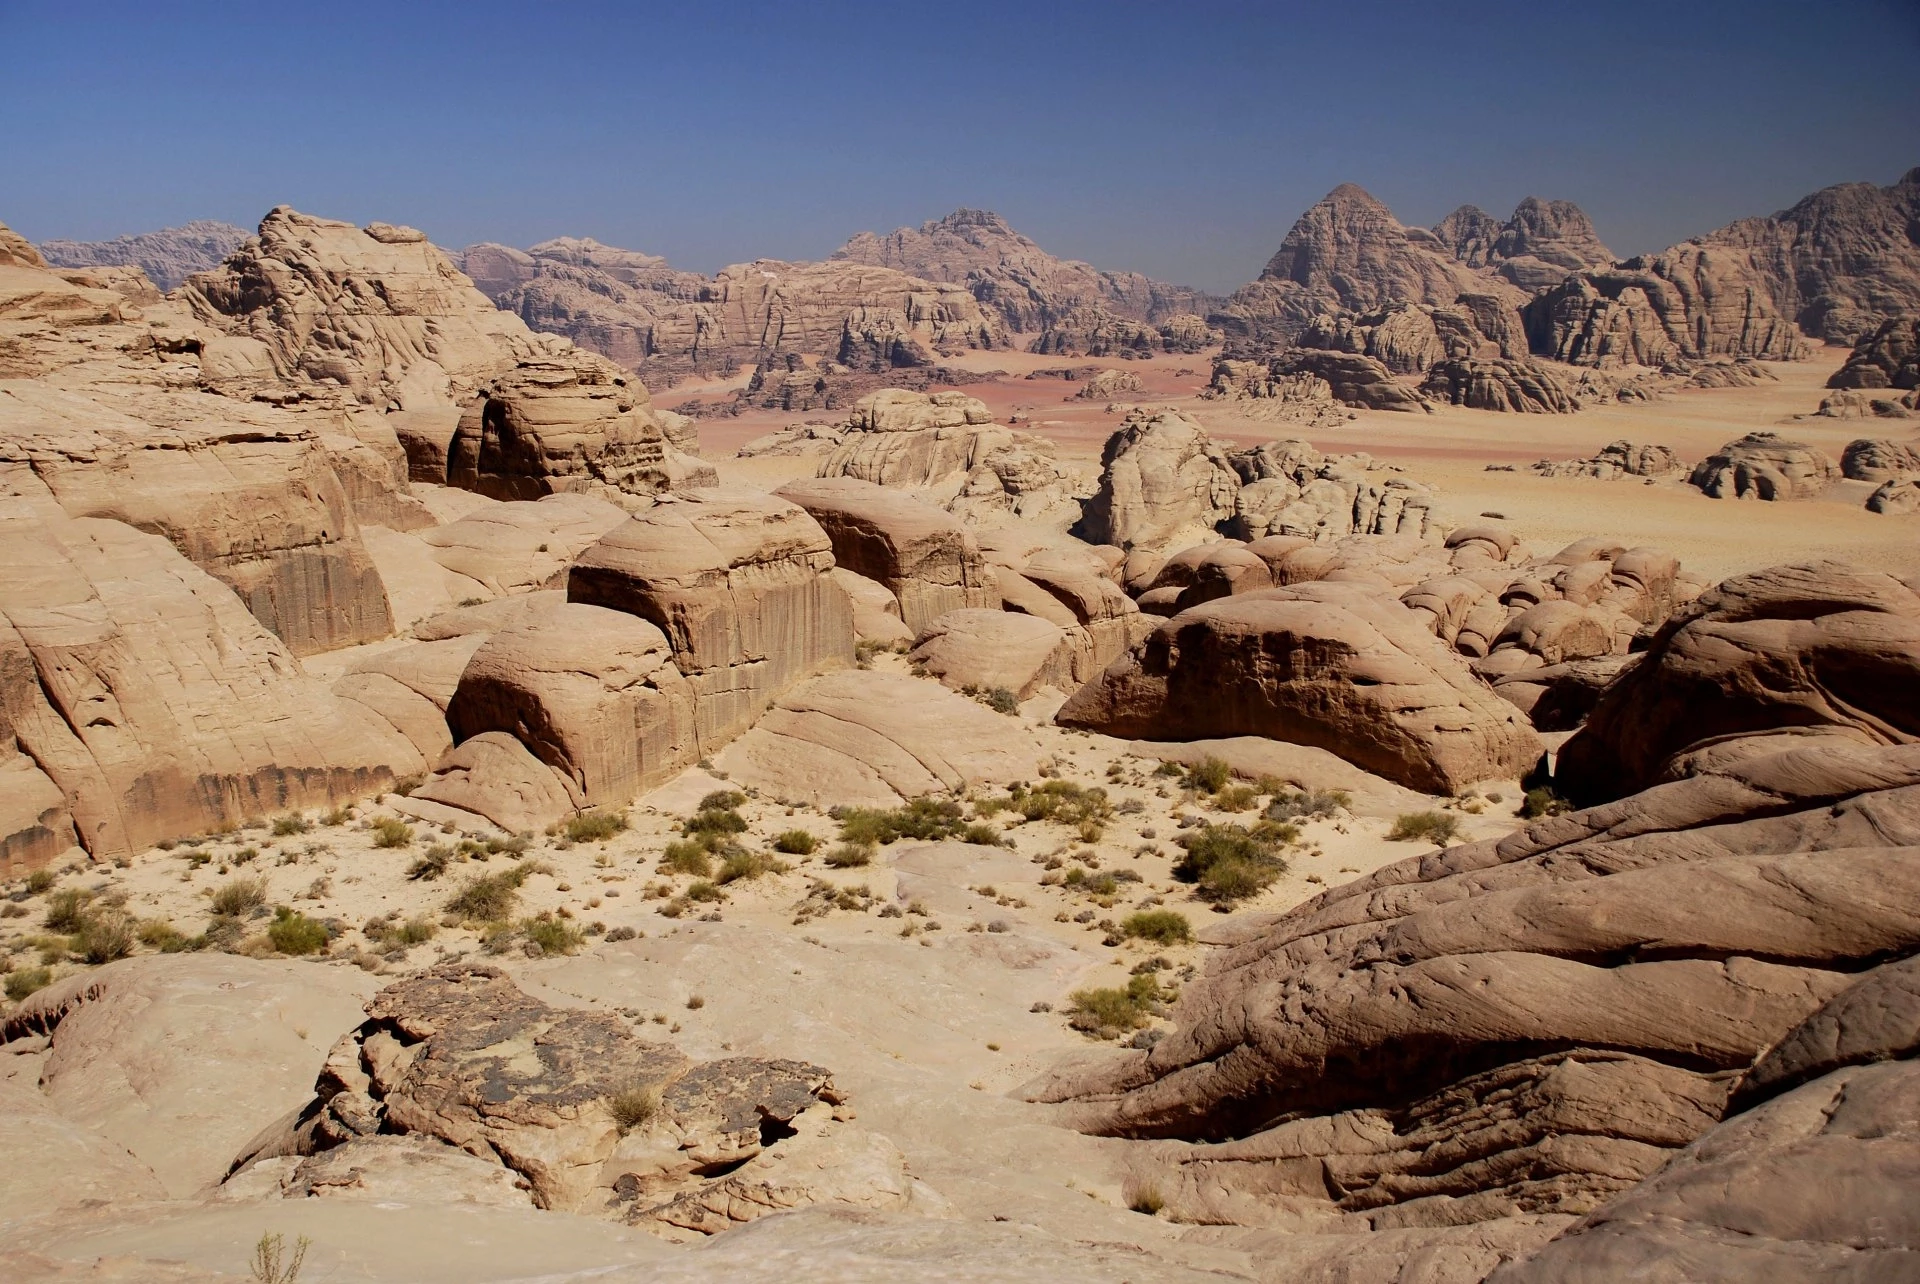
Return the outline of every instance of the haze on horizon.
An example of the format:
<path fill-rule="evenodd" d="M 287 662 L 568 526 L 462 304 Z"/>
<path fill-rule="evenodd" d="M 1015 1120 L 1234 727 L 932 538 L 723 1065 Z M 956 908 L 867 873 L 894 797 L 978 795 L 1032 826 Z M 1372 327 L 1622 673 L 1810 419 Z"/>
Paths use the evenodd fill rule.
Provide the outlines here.
<path fill-rule="evenodd" d="M 821 259 L 854 233 L 919 223 L 964 205 L 994 209 L 1051 252 L 1225 293 L 1255 276 L 1299 213 L 1341 181 L 1359 182 L 1409 223 L 1431 224 L 1464 202 L 1503 216 L 1526 194 L 1577 201 L 1616 254 L 1648 252 L 1841 181 L 1891 182 L 1920 159 L 1920 11 L 1907 0 L 1606 5 L 1569 12 L 1514 2 L 1480 6 L 1469 25 L 1448 10 L 1386 4 L 979 3 L 935 9 L 870 3 L 681 5 L 337 4 L 295 11 L 218 3 L 70 6 L 0 2 L 7 54 L 0 82 L 0 218 L 31 239 L 100 239 L 211 217 L 251 226 L 276 203 L 332 217 L 412 223 L 446 246 L 587 235 L 701 271 L 756 257 Z"/>

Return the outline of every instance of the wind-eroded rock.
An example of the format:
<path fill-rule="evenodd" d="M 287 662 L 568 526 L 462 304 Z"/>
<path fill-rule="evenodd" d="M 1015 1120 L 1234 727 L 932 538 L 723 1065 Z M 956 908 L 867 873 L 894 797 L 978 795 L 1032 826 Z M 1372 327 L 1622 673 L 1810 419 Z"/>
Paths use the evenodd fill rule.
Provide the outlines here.
<path fill-rule="evenodd" d="M 1178 411 L 1134 409 L 1104 446 L 1099 490 L 1085 505 L 1082 532 L 1090 542 L 1128 548 L 1137 546 L 1160 547 L 1210 528 L 1231 516 L 1239 481 L 1223 450 L 1211 440 L 1197 422 Z"/>
<path fill-rule="evenodd" d="M 1255 734 L 1325 748 L 1367 770 L 1410 787 L 1447 794 L 1478 780 L 1519 776 L 1531 769 L 1543 750 L 1533 731 L 1510 705 L 1497 699 L 1404 608 L 1365 586 L 1326 583 L 1252 592 L 1204 603 L 1165 621 L 1140 650 L 1074 695 L 1057 715 L 1059 723 L 1128 738 L 1171 741 Z"/>
<path fill-rule="evenodd" d="M 1786 440 L 1770 432 L 1757 431 L 1727 444 L 1694 467 L 1688 481 L 1712 498 L 1753 498 L 1772 501 L 1808 498 L 1818 495 L 1838 472 L 1830 456 L 1803 443 Z"/>
<path fill-rule="evenodd" d="M 975 538 L 953 516 L 910 494 L 845 477 L 793 482 L 775 494 L 805 510 L 828 534 L 836 564 L 885 585 L 898 599 L 902 620 L 917 633 L 948 610 L 995 605 L 997 599 Z"/>

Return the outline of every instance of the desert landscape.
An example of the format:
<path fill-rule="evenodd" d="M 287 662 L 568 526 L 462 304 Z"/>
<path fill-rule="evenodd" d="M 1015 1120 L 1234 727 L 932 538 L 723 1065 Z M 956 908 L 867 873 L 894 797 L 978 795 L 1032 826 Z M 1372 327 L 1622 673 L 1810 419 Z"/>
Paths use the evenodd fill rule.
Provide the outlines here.
<path fill-rule="evenodd" d="M 1845 180 L 1650 253 L 1616 255 L 1576 203 L 1528 196 L 1506 218 L 1469 205 L 1419 227 L 1349 181 L 1279 224 L 1270 260 L 1221 293 L 1058 256 L 984 208 L 866 232 L 811 261 L 755 257 L 708 274 L 576 233 L 520 247 L 279 203 L 249 228 L 210 218 L 98 240 L 0 231 L 0 1270 L 6 1281 L 1254 1281 L 1260 1284 L 1569 1284 L 1606 1279 L 1920 1281 L 1920 167 L 1889 183 Z"/>

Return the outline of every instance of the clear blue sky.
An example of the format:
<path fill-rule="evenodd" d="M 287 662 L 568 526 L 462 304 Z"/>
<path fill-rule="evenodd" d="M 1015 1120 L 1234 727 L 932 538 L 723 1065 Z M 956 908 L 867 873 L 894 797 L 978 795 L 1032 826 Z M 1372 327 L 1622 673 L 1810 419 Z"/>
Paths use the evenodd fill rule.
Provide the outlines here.
<path fill-rule="evenodd" d="M 0 218 L 30 238 L 99 238 L 211 216 L 250 226 L 278 202 L 337 218 L 414 223 L 444 245 L 586 234 L 704 271 L 754 257 L 818 258 L 855 231 L 918 222 L 964 204 L 994 208 L 1054 252 L 1224 291 L 1254 276 L 1299 212 L 1341 180 L 1362 183 L 1407 222 L 1431 223 L 1465 201 L 1503 214 L 1528 193 L 1580 202 L 1616 253 L 1648 251 L 1845 179 L 1887 183 L 1920 161 L 1920 10 L 1917 0 L 1561 3 L 1175 2 L 594 3 L 100 3 L 0 0 Z"/>

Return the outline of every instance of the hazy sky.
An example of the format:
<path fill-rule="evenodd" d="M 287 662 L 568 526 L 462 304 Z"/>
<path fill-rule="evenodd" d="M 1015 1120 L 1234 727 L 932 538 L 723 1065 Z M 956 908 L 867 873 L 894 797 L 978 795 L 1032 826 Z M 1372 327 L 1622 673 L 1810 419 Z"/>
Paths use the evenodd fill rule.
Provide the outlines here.
<path fill-rule="evenodd" d="M 1577 200 L 1618 254 L 1652 250 L 1843 180 L 1891 182 L 1920 158 L 1920 4 L 1915 0 L 1393 3 L 958 2 L 533 4 L 328 0 L 313 5 L 0 1 L 0 218 L 30 238 L 102 238 L 210 216 L 250 226 L 275 203 L 337 218 L 413 223 L 444 245 L 588 235 L 705 271 L 753 257 L 820 258 L 854 232 L 920 222 L 963 204 L 993 208 L 1053 252 L 1223 291 L 1254 277 L 1301 210 L 1342 180 L 1360 182 L 1409 223 L 1431 223 L 1467 201 L 1503 215 L 1527 193 Z"/>

